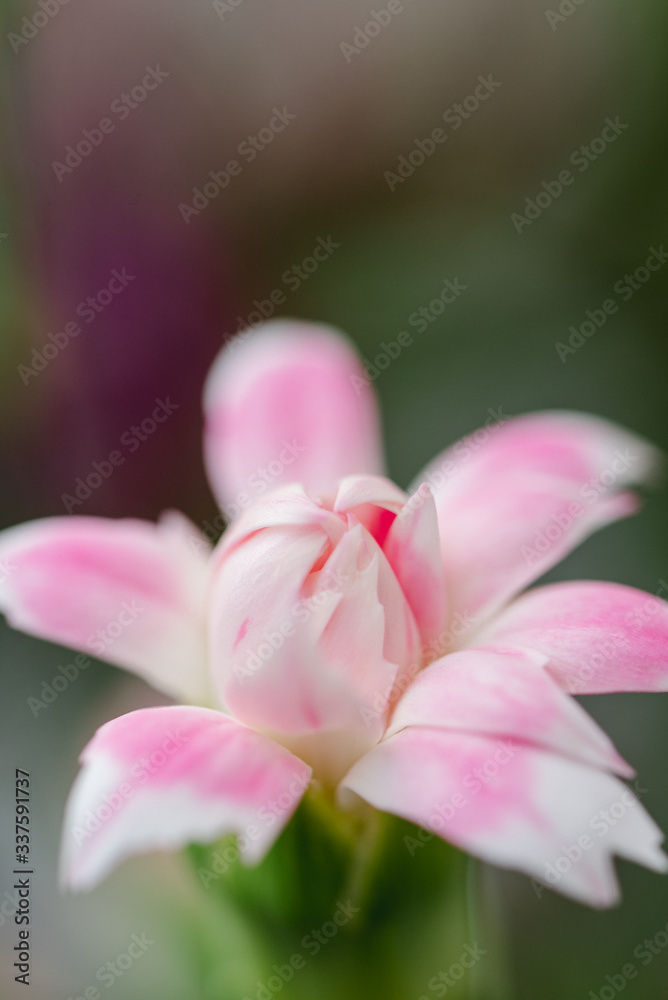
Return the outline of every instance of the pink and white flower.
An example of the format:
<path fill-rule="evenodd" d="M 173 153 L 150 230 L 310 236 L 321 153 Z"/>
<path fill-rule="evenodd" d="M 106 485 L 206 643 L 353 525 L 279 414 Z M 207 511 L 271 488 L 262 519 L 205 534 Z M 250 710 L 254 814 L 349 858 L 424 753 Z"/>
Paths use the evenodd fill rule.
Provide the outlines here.
<path fill-rule="evenodd" d="M 554 412 L 497 420 L 435 459 L 406 493 L 384 477 L 376 402 L 353 349 L 337 331 L 295 322 L 275 322 L 221 351 L 205 388 L 205 460 L 220 507 L 241 509 L 214 550 L 186 519 L 171 512 L 158 523 L 59 516 L 16 527 L 0 534 L 0 606 L 15 628 L 86 651 L 99 635 L 113 635 L 103 655 L 185 704 L 137 711 L 104 724 L 85 749 L 66 811 L 62 858 L 64 880 L 73 888 L 90 888 L 130 854 L 236 834 L 248 842 L 243 858 L 250 863 L 264 857 L 314 778 L 347 810 L 365 803 L 422 825 L 482 859 L 544 879 L 566 847 L 587 838 L 590 844 L 554 885 L 559 891 L 595 906 L 610 906 L 619 896 L 612 856 L 620 855 L 662 872 L 668 868 L 661 833 L 624 782 L 634 772 L 571 694 L 668 690 L 668 603 L 615 583 L 572 582 L 524 590 L 595 529 L 635 511 L 638 502 L 627 487 L 647 480 L 657 460 L 653 448 L 626 431 L 591 416 Z M 611 811 L 618 818 L 606 827 L 596 818 Z M 135 608 L 123 627 L 122 607 Z"/>

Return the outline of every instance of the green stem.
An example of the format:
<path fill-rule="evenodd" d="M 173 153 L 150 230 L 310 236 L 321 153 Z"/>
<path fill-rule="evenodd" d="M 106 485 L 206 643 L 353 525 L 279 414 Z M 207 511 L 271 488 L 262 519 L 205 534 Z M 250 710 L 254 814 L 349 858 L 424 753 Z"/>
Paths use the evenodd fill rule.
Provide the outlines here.
<path fill-rule="evenodd" d="M 266 859 L 254 869 L 233 863 L 208 886 L 208 898 L 219 904 L 221 917 L 209 935 L 209 967 L 202 979 L 210 984 L 205 1000 L 272 1000 L 280 993 L 281 1000 L 360 1000 L 378 996 L 385 1000 L 432 1000 L 438 994 L 452 1000 L 506 1000 L 505 973 L 500 964 L 498 943 L 479 918 L 480 889 L 472 860 L 436 837 L 428 838 L 409 823 L 369 810 L 353 817 L 336 810 L 329 801 L 312 794 L 302 805 Z M 189 849 L 199 873 L 214 870 L 215 856 L 234 857 L 230 843 Z M 221 938 L 235 941 L 233 967 Z"/>

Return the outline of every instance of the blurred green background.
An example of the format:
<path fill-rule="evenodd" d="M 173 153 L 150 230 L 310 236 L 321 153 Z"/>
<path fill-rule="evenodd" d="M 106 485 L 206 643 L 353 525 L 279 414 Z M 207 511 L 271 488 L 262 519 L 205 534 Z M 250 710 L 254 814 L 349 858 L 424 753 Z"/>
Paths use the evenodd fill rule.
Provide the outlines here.
<path fill-rule="evenodd" d="M 667 240 L 668 12 L 660 0 L 545 3 L 532 0 L 411 0 L 371 42 L 347 59 L 341 48 L 382 4 L 247 0 L 221 12 L 205 0 L 70 1 L 17 50 L 8 38 L 41 8 L 31 2 L 3 4 L 4 133 L 0 219 L 2 526 L 63 511 L 62 497 L 163 394 L 182 405 L 165 435 L 157 434 L 84 504 L 78 513 L 153 516 L 175 504 L 197 521 L 214 518 L 215 508 L 201 472 L 199 385 L 220 344 L 276 287 L 287 294 L 277 313 L 332 323 L 347 331 L 369 361 L 408 324 L 409 315 L 436 297 L 445 278 L 467 288 L 374 383 L 381 400 L 390 474 L 403 486 L 438 450 L 484 423 L 490 407 L 512 414 L 547 408 L 572 408 L 612 418 L 668 450 L 667 345 L 668 263 L 623 303 L 613 286 Z M 99 662 L 35 719 L 26 702 L 71 654 L 11 631 L 2 623 L 2 801 L 6 801 L 16 765 L 33 773 L 35 860 L 35 998 L 78 996 L 98 966 L 124 949 L 131 932 L 152 931 L 160 944 L 115 985 L 116 997 L 195 997 L 184 959 L 204 913 L 177 860 L 156 858 L 131 861 L 90 897 L 61 897 L 54 869 L 63 804 L 81 746 L 101 721 L 157 699 L 148 687 Z M 593 912 L 548 892 L 539 900 L 527 878 L 506 872 L 485 871 L 507 941 L 518 1000 L 562 1000 L 595 994 L 668 920 L 668 879 L 619 862 L 624 903 L 612 912 Z M 638 516 L 597 534 L 549 575 L 551 579 L 612 579 L 654 592 L 668 576 L 668 492 L 659 487 Z M 666 696 L 620 695 L 583 699 L 638 771 L 650 813 L 668 830 Z M 27 385 L 17 372 L 117 266 L 138 275 L 127 292 Z M 71 174 L 58 181 L 51 165 L 157 62 L 170 76 Z M 177 209 L 284 105 L 296 118 L 200 215 L 186 224 Z M 385 175 L 489 74 L 502 85 L 392 192 Z M 510 217 L 569 166 L 576 180 L 519 234 Z M 626 986 L 625 996 L 639 1000 L 668 996 L 668 948 Z M 556 347 L 609 297 L 619 303 L 619 311 L 563 361 Z M 571 153 L 600 136 L 608 117 L 629 125 L 582 173 L 570 161 Z M 341 246 L 294 290 L 281 277 L 310 254 L 320 236 Z M 16 995 L 8 965 L 0 975 L 7 997 Z M 2 837 L 9 844 L 11 813 L 3 808 Z M 0 953 L 8 956 L 8 924 L 0 928 Z"/>

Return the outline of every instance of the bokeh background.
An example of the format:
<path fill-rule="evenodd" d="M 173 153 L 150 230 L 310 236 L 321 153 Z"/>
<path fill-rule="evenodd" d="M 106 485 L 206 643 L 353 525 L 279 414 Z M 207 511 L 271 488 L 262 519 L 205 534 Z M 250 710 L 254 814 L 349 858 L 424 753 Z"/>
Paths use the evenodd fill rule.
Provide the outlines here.
<path fill-rule="evenodd" d="M 667 347 L 668 263 L 623 302 L 613 287 L 668 239 L 668 63 L 668 11 L 661 0 L 409 0 L 365 46 L 352 51 L 356 33 L 385 2 L 307 0 L 71 0 L 64 4 L 2 1 L 3 142 L 0 181 L 1 526 L 65 512 L 63 498 L 166 396 L 179 407 L 75 512 L 152 517 L 174 505 L 202 524 L 217 514 L 202 472 L 200 394 L 204 373 L 222 343 L 278 288 L 285 297 L 274 313 L 332 323 L 346 329 L 370 361 L 450 279 L 466 288 L 374 382 L 382 403 L 390 474 L 403 486 L 438 449 L 485 423 L 490 408 L 510 414 L 555 407 L 594 412 L 622 423 L 668 450 Z M 72 653 L 10 631 L 2 622 L 2 837 L 10 845 L 13 768 L 31 771 L 35 852 L 34 999 L 80 996 L 99 966 L 125 950 L 132 933 L 148 933 L 157 943 L 114 987 L 116 997 L 197 998 L 187 961 L 207 912 L 178 860 L 157 857 L 129 862 L 90 897 L 64 897 L 57 892 L 55 864 L 63 805 L 81 746 L 102 721 L 157 699 L 142 683 L 99 661 L 36 718 L 27 705 Z M 596 995 L 641 944 L 668 923 L 668 879 L 620 862 L 623 906 L 601 915 L 547 892 L 539 899 L 528 879 L 508 872 L 484 872 L 507 943 L 517 1000 L 559 1000 Z M 654 593 L 668 576 L 668 492 L 659 486 L 638 516 L 596 535 L 549 575 L 551 579 L 588 578 L 625 582 Z M 625 694 L 584 700 L 639 772 L 649 812 L 668 830 L 668 698 Z M 36 354 L 79 315 L 76 308 L 123 270 L 134 279 L 37 372 Z M 668 948 L 626 985 L 625 996 L 639 1000 L 668 996 Z M 519 233 L 510 218 L 569 167 L 576 180 Z M 186 222 L 179 208 L 234 157 L 242 172 Z M 449 137 L 399 184 L 385 177 L 439 126 Z M 627 126 L 581 173 L 569 160 L 574 151 L 601 135 L 608 117 Z M 570 354 L 556 348 L 610 297 L 620 309 Z M 277 109 L 294 117 L 250 163 L 237 152 L 241 142 L 268 126 Z M 115 126 L 67 173 L 53 166 L 106 116 Z M 493 93 L 455 129 L 442 116 L 473 93 L 481 77 L 495 80 Z M 14 996 L 8 920 L 0 929 L 1 995 Z M 156 66 L 160 83 L 133 107 L 114 104 L 140 82 Z M 321 240 L 338 245 L 315 271 L 296 271 Z M 0 891 L 10 887 L 7 859 L 1 864 Z"/>

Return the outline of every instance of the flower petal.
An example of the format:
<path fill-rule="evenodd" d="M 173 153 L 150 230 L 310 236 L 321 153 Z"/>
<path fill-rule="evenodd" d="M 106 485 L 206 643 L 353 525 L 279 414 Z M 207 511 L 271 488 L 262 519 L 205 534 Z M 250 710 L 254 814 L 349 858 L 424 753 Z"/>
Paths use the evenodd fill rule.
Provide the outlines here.
<path fill-rule="evenodd" d="M 320 680 L 313 655 L 315 647 L 314 620 L 318 606 L 309 600 L 307 583 L 314 566 L 326 552 L 329 543 L 325 533 L 316 527 L 271 527 L 257 532 L 227 554 L 217 568 L 211 596 L 211 643 L 213 671 L 223 700 L 236 717 L 248 725 L 287 732 L 319 727 L 326 704 L 320 705 L 317 695 Z M 332 588 L 331 600 L 339 600 L 341 595 Z"/>
<path fill-rule="evenodd" d="M 480 633 L 476 644 L 504 642 L 527 647 L 543 653 L 548 659 L 548 668 L 568 691 L 578 694 L 630 691 L 668 691 L 668 603 L 660 598 L 630 587 L 612 583 L 575 581 L 536 588 L 518 598 Z"/>
<path fill-rule="evenodd" d="M 616 854 L 659 871 L 668 870 L 668 860 L 660 849 L 662 834 L 627 787 L 607 773 L 526 744 L 467 733 L 410 727 L 378 745 L 354 765 L 342 783 L 341 797 L 345 805 L 350 790 L 379 809 L 399 815 L 433 831 L 459 847 L 491 863 L 523 871 L 576 900 L 602 907 L 616 903 L 619 893 L 611 856 Z"/>
<path fill-rule="evenodd" d="M 500 737 L 511 737 L 574 758 L 591 765 L 616 771 L 627 778 L 633 775 L 633 769 L 620 757 L 609 738 L 579 704 L 567 694 L 543 668 L 547 661 L 545 656 L 531 651 L 509 647 L 502 650 L 474 649 L 453 653 L 429 665 L 416 678 L 396 706 L 387 735 L 411 726 L 461 730 Z"/>
<path fill-rule="evenodd" d="M 623 490 L 630 484 L 644 482 L 657 464 L 657 453 L 647 442 L 604 420 L 575 413 L 547 412 L 492 422 L 438 457 L 416 480 L 416 484 L 427 482 L 434 491 L 439 521 L 442 554 L 455 613 L 486 616 L 547 571 L 593 531 L 610 522 L 635 512 L 637 501 Z"/>
<path fill-rule="evenodd" d="M 413 615 L 380 548 L 360 523 L 349 530 L 333 550 L 324 532 L 316 528 L 271 528 L 260 531 L 232 550 L 218 567 L 212 598 L 213 614 L 211 646 L 221 694 L 230 710 L 244 723 L 280 736 L 339 731 L 341 745 L 350 744 L 347 763 L 381 736 L 389 705 L 390 691 L 398 676 L 420 658 L 419 636 Z"/>
<path fill-rule="evenodd" d="M 0 606 L 13 628 L 90 653 L 139 674 L 155 687 L 179 699 L 208 702 L 211 694 L 205 650 L 204 608 L 208 573 L 209 545 L 186 519 L 172 512 L 157 524 L 131 519 L 116 520 L 90 517 L 53 517 L 21 525 L 0 534 L 0 560 L 6 568 L 0 583 Z"/>
<path fill-rule="evenodd" d="M 390 480 L 382 476 L 362 475 L 346 476 L 339 484 L 333 506 L 334 512 L 344 512 L 352 510 L 356 507 L 369 504 L 397 513 L 401 510 L 408 498 L 405 492 Z"/>
<path fill-rule="evenodd" d="M 229 832 L 246 838 L 240 845 L 242 861 L 253 864 L 264 856 L 298 805 L 310 780 L 310 767 L 263 735 L 250 731 L 218 711 L 191 707 L 171 706 L 136 711 L 110 721 L 99 729 L 81 755 L 83 767 L 70 793 L 64 824 L 61 859 L 61 878 L 74 890 L 90 889 L 128 856 L 158 848 L 176 849 L 194 841 L 207 842 Z M 274 809 L 279 795 L 282 806 L 279 812 Z"/>
<path fill-rule="evenodd" d="M 216 565 L 236 545 L 260 530 L 266 528 L 296 526 L 319 526 L 325 531 L 332 542 L 337 542 L 342 536 L 345 530 L 345 521 L 342 517 L 324 508 L 308 496 L 300 484 L 289 484 L 274 491 L 266 497 L 253 503 L 236 518 L 225 531 L 215 550 Z"/>
<path fill-rule="evenodd" d="M 222 350 L 212 368 L 205 387 L 205 459 L 210 481 L 221 505 L 234 516 L 237 507 L 262 494 L 271 483 L 274 487 L 289 482 L 301 482 L 311 494 L 330 498 L 339 478 L 356 473 L 381 473 L 383 469 L 378 412 L 373 393 L 355 388 L 364 379 L 362 367 L 349 342 L 333 328 L 292 321 L 273 321 L 260 325 L 245 340 L 234 340 Z"/>
<path fill-rule="evenodd" d="M 435 505 L 431 490 L 413 495 L 393 522 L 388 532 L 383 549 L 416 618 L 423 644 L 433 643 L 443 631 L 447 618 L 447 601 L 445 576 L 440 552 L 438 523 Z"/>

